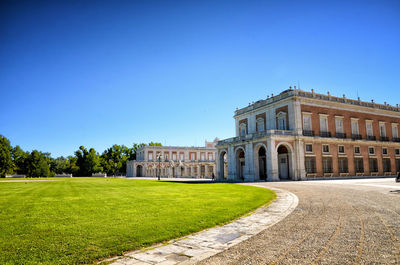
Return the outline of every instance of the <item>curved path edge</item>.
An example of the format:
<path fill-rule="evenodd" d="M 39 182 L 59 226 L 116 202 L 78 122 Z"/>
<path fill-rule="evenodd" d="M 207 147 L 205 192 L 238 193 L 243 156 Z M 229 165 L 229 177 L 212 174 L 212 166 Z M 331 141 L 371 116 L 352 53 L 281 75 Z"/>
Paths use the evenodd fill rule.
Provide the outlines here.
<path fill-rule="evenodd" d="M 107 261 L 115 261 L 111 264 L 118 265 L 138 265 L 157 264 L 168 265 L 179 264 L 183 265 L 192 264 L 217 254 L 255 235 L 281 221 L 293 211 L 297 206 L 299 201 L 296 195 L 288 191 L 280 189 L 269 187 L 255 183 L 248 183 L 242 185 L 250 185 L 273 190 L 276 193 L 277 197 L 270 205 L 262 206 L 251 213 L 235 220 L 228 224 L 217 227 L 206 229 L 181 238 L 171 240 L 166 244 L 158 245 L 143 249 L 129 252 L 120 257 L 106 260 Z"/>

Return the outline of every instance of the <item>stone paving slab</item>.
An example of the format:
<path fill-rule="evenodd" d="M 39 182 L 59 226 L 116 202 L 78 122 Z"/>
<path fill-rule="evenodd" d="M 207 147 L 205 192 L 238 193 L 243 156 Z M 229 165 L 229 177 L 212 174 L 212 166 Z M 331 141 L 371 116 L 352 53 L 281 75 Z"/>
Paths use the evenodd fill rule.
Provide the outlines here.
<path fill-rule="evenodd" d="M 240 218 L 228 224 L 221 226 L 204 230 L 179 239 L 170 240 L 167 244 L 135 251 L 127 252 L 112 263 L 115 265 L 142 265 L 155 264 L 170 265 L 179 264 L 184 265 L 193 264 L 223 251 L 259 233 L 265 229 L 279 222 L 291 213 L 297 206 L 299 202 L 297 196 L 290 192 L 275 188 L 269 188 L 275 191 L 277 195 L 277 199 L 267 206 L 260 207 L 251 214 Z M 253 183 L 243 185 L 251 185 L 265 188 L 264 186 Z"/>

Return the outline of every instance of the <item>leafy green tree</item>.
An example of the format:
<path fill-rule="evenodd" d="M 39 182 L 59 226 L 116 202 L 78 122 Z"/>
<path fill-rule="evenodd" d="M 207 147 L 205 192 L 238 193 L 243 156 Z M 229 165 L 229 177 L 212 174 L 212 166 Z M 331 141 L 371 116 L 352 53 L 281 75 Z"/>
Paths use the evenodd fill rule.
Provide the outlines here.
<path fill-rule="evenodd" d="M 5 177 L 6 174 L 12 174 L 14 171 L 15 165 L 12 159 L 12 148 L 10 144 L 10 141 L 5 137 L 1 135 L 0 136 L 0 177 Z"/>
<path fill-rule="evenodd" d="M 93 173 L 101 172 L 103 169 L 101 166 L 100 161 L 100 157 L 98 153 L 92 148 L 89 149 L 89 152 L 84 146 L 80 146 L 78 150 L 74 153 L 77 158 L 77 166 L 79 167 L 79 171 L 78 171 L 80 176 L 89 176 Z"/>
<path fill-rule="evenodd" d="M 67 173 L 69 168 L 69 162 L 68 158 L 65 158 L 62 156 L 51 160 L 51 170 L 57 174 L 60 174 Z"/>
<path fill-rule="evenodd" d="M 101 158 L 103 170 L 108 174 L 121 173 L 125 173 L 126 171 L 126 163 L 128 160 L 130 156 L 131 150 L 127 147 L 123 145 L 114 145 L 110 148 L 109 148 L 102 153 Z"/>
<path fill-rule="evenodd" d="M 69 156 L 67 157 L 68 161 L 68 167 L 65 172 L 71 174 L 73 174 L 73 176 L 78 176 L 80 170 L 78 164 L 77 166 L 77 162 L 78 158 L 75 156 Z"/>
<path fill-rule="evenodd" d="M 54 176 L 54 174 L 50 169 L 50 158 L 49 153 L 43 153 L 39 151 L 35 150 L 33 150 L 28 157 L 26 162 L 27 168 L 27 176 L 32 178 L 39 177 L 49 177 Z"/>
<path fill-rule="evenodd" d="M 22 150 L 19 145 L 18 145 L 14 147 L 12 151 L 12 157 L 16 167 L 15 170 L 17 174 L 27 174 L 27 160 L 30 153 Z"/>

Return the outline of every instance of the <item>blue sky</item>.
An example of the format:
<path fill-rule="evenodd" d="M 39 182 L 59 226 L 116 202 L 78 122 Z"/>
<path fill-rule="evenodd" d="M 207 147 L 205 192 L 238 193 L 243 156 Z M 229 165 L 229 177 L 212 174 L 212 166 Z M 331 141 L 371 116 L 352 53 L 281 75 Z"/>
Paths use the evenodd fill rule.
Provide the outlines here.
<path fill-rule="evenodd" d="M 29 151 L 35 149 L 51 152 L 52 156 L 71 155 L 81 145 L 92 147 L 101 152 L 113 144 L 122 144 L 130 146 L 134 143 L 157 141 L 167 145 L 203 145 L 205 139 L 234 137 L 233 113 L 236 107 L 244 107 L 250 102 L 265 98 L 299 83 L 301 89 L 325 93 L 329 91 L 334 95 L 356 98 L 357 94 L 364 100 L 393 104 L 400 103 L 400 1 L 165 1 L 13 1 L 0 2 L 0 133 L 10 139 L 12 144 Z"/>

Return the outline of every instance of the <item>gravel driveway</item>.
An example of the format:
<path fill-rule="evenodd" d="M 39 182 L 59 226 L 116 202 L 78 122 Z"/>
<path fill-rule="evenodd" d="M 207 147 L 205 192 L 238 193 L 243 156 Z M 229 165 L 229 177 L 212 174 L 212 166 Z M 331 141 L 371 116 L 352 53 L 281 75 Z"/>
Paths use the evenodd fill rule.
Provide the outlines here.
<path fill-rule="evenodd" d="M 343 180 L 261 183 L 267 187 L 274 187 L 287 190 L 296 194 L 300 200 L 298 206 L 293 213 L 277 224 L 245 241 L 199 263 L 200 264 L 318 264 L 400 264 L 400 184 L 391 179 Z"/>

